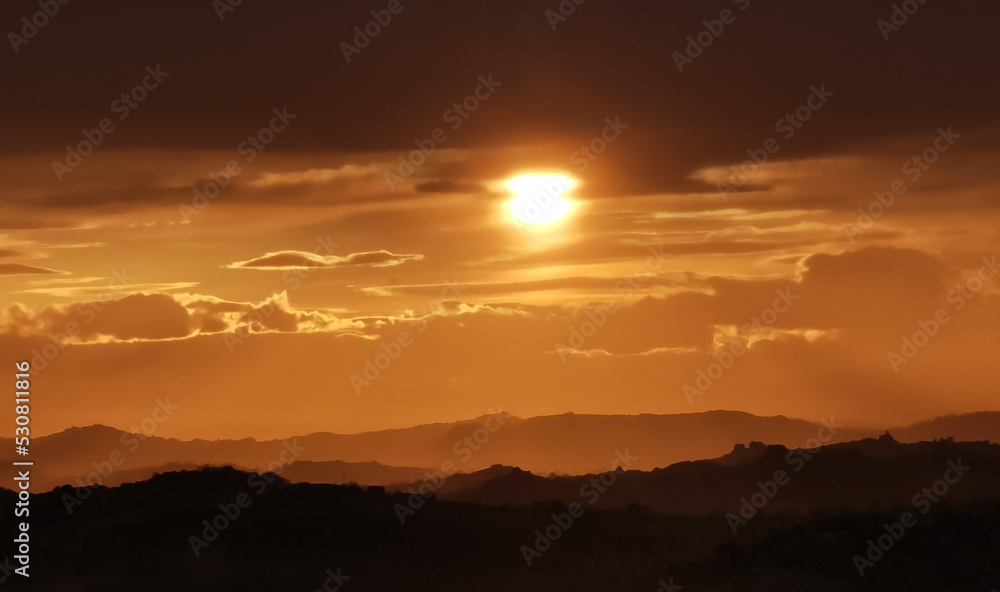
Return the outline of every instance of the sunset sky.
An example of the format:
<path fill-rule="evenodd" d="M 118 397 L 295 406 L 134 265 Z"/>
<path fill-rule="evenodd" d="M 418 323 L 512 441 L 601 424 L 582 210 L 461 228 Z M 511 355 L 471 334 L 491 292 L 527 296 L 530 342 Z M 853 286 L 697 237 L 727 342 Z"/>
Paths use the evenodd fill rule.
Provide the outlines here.
<path fill-rule="evenodd" d="M 130 430 L 168 398 L 177 408 L 156 434 L 184 438 L 272 438 L 319 431 L 355 432 L 471 418 L 499 409 L 521 417 L 565 413 L 688 413 L 718 408 L 885 428 L 952 413 L 1000 409 L 993 376 L 1000 337 L 1000 237 L 998 5 L 973 9 L 938 0 L 925 3 L 894 31 L 878 26 L 893 13 L 892 3 L 708 2 L 584 2 L 560 19 L 558 1 L 450 2 L 245 2 L 223 13 L 208 0 L 127 4 L 104 1 L 65 4 L 35 35 L 0 58 L 5 80 L 0 151 L 0 358 L 36 359 L 32 424 L 42 434 L 98 423 Z M 518 224 L 509 207 L 527 173 L 566 181 L 569 211 L 549 225 Z M 693 59 L 676 57 L 725 10 L 731 22 Z M 11 0 L 0 9 L 7 30 L 17 32 L 38 3 Z M 344 49 L 387 6 L 399 9 L 362 48 Z M 387 350 L 399 353 L 376 377 L 365 365 Z M 98 146 L 77 161 L 66 150 L 101 136 Z M 730 365 L 708 382 L 713 363 Z"/>

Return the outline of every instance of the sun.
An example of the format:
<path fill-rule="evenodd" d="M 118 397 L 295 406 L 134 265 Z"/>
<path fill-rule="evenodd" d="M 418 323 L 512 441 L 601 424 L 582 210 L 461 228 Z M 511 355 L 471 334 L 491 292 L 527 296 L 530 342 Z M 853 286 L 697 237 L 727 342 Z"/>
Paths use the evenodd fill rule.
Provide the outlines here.
<path fill-rule="evenodd" d="M 571 215 L 575 208 L 575 203 L 562 195 L 577 186 L 577 181 L 568 175 L 560 173 L 534 173 L 518 175 L 506 181 L 503 186 L 515 196 L 506 203 L 508 215 L 515 224 L 539 229 L 551 227 L 563 221 Z"/>

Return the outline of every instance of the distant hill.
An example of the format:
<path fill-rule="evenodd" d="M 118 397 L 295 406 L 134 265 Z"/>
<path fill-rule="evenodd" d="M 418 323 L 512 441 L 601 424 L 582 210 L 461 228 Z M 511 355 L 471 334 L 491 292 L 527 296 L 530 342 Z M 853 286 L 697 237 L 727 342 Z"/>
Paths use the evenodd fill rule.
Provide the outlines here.
<path fill-rule="evenodd" d="M 956 443 L 947 441 L 901 444 L 884 438 L 832 445 L 817 451 L 794 451 L 779 445 L 737 450 L 721 459 L 685 462 L 647 472 L 626 470 L 602 481 L 595 475 L 544 477 L 517 469 L 491 468 L 492 475 L 473 488 L 449 482 L 438 492 L 441 499 L 492 505 L 526 506 L 547 501 L 578 502 L 605 509 L 625 510 L 631 505 L 662 514 L 696 516 L 739 512 L 743 498 L 749 499 L 759 491 L 773 492 L 762 512 L 770 514 L 807 513 L 823 509 L 877 509 L 910 504 L 914 495 L 942 478 L 952 462 L 971 468 L 947 493 L 949 503 L 984 499 L 1000 500 L 1000 445 L 985 443 Z M 784 471 L 787 482 L 774 487 L 776 471 Z"/>
<path fill-rule="evenodd" d="M 928 441 L 937 439 L 952 438 L 958 441 L 988 441 L 1000 444 L 1000 412 L 979 412 L 966 414 L 945 416 L 918 423 L 912 426 L 892 430 L 892 435 L 901 442 L 907 442 Z"/>
<path fill-rule="evenodd" d="M 495 465 L 516 466 L 538 475 L 596 473 L 609 469 L 619 451 L 636 457 L 633 469 L 648 470 L 683 461 L 721 457 L 733 449 L 734 444 L 757 441 L 793 447 L 810 446 L 822 428 L 821 424 L 778 416 L 762 417 L 734 411 L 714 411 L 690 414 L 617 416 L 569 414 L 522 419 L 503 414 L 487 422 L 488 418 L 355 434 L 314 433 L 293 439 L 302 450 L 295 462 L 341 462 L 349 465 L 300 465 L 294 468 L 296 479 L 328 482 L 393 483 L 410 481 L 412 474 L 440 470 L 448 464 L 461 473 L 473 473 Z M 286 448 L 285 441 L 225 440 L 180 440 L 126 433 L 106 426 L 75 428 L 32 440 L 32 453 L 37 460 L 35 485 L 40 491 L 95 475 L 92 480 L 114 484 L 148 477 L 162 467 L 174 466 L 231 465 L 259 471 L 275 467 Z M 987 440 L 1000 443 L 1000 412 L 947 417 L 891 431 L 902 442 L 954 436 L 957 440 Z M 832 443 L 856 440 L 876 435 L 873 431 L 843 427 L 828 441 Z M 3 450 L 14 449 L 10 438 L 0 440 Z M 361 467 L 358 463 L 376 463 L 384 467 Z M 351 476 L 343 469 L 351 464 Z M 100 475 L 122 473 L 113 478 Z"/>

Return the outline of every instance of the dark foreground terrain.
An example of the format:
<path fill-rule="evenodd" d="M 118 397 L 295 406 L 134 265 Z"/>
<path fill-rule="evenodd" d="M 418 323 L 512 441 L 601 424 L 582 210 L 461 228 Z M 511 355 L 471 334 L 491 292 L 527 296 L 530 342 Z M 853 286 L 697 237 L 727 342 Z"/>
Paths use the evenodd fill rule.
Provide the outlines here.
<path fill-rule="evenodd" d="M 31 497 L 31 589 L 61 591 L 312 591 L 320 589 L 351 591 L 643 591 L 674 590 L 802 592 L 844 590 L 989 592 L 1000 585 L 1000 500 L 995 459 L 984 446 L 943 443 L 907 453 L 904 463 L 894 453 L 885 459 L 876 481 L 870 459 L 861 479 L 851 478 L 849 465 L 819 460 L 802 471 L 813 471 L 810 481 L 835 489 L 824 493 L 820 507 L 794 513 L 789 507 L 810 507 L 803 497 L 816 494 L 790 484 L 774 490 L 766 483 L 773 475 L 746 474 L 746 467 L 767 461 L 767 453 L 723 471 L 714 460 L 704 476 L 676 474 L 675 491 L 707 487 L 707 481 L 751 477 L 750 486 L 732 488 L 752 498 L 755 479 L 764 483 L 760 510 L 742 506 L 739 497 L 718 504 L 733 511 L 693 515 L 651 510 L 648 504 L 632 503 L 621 509 L 603 509 L 590 495 L 525 505 L 447 501 L 348 485 L 291 484 L 273 474 L 261 475 L 224 468 L 165 473 L 139 483 L 77 491 L 69 486 Z M 899 486 L 887 487 L 890 503 L 872 503 L 885 484 L 923 484 L 900 502 Z M 961 475 L 947 474 L 947 458 L 960 458 L 973 468 Z M 14 507 L 14 493 L 0 489 L 0 504 Z M 14 533 L 13 513 L 4 512 L 3 532 Z M 919 467 L 929 467 L 916 479 L 903 479 Z M 27 588 L 16 578 L 4 586 Z M 697 474 L 698 462 L 684 469 Z"/>

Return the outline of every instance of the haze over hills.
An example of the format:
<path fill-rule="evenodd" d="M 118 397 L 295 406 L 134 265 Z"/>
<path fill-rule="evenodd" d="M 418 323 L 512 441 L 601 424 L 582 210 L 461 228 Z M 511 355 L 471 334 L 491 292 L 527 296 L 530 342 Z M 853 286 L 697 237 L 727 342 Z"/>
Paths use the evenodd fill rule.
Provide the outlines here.
<path fill-rule="evenodd" d="M 846 508 L 869 510 L 911 504 L 914 495 L 942 479 L 945 473 L 958 480 L 946 495 L 950 504 L 983 499 L 1000 499 L 1000 445 L 981 442 L 956 442 L 944 441 L 901 444 L 886 437 L 832 445 L 810 451 L 793 450 L 777 445 L 742 448 L 723 458 L 680 463 L 650 471 L 621 471 L 616 474 L 542 477 L 514 468 L 496 467 L 467 477 L 465 482 L 449 479 L 436 493 L 440 499 L 492 505 L 526 506 L 556 499 L 567 504 L 575 502 L 603 509 L 624 510 L 631 506 L 661 514 L 699 516 L 740 512 L 742 500 L 763 494 L 768 497 L 762 514 L 799 513 Z"/>
<path fill-rule="evenodd" d="M 983 411 L 974 413 L 944 416 L 925 421 L 906 427 L 893 429 L 892 434 L 898 441 L 905 442 L 925 441 L 950 437 L 960 441 L 988 441 L 996 443 L 1000 440 L 1000 412 Z"/>
<path fill-rule="evenodd" d="M 723 457 L 738 443 L 756 441 L 796 448 L 857 440 L 877 435 L 874 431 L 839 426 L 833 418 L 816 423 L 782 417 L 758 417 L 743 412 L 715 411 L 679 415 L 559 415 L 523 419 L 504 414 L 447 424 L 434 424 L 358 434 L 315 433 L 283 441 L 227 440 L 178 440 L 124 432 L 104 426 L 78 427 L 32 440 L 33 454 L 37 457 L 35 486 L 42 491 L 95 473 L 110 484 L 147 478 L 159 467 L 189 468 L 202 465 L 231 465 L 252 470 L 271 470 L 280 463 L 295 462 L 291 480 L 343 480 L 369 484 L 417 481 L 425 469 L 437 470 L 451 463 L 458 472 L 473 473 L 495 465 L 515 466 L 538 475 L 558 474 L 577 475 L 607 471 L 620 450 L 634 456 L 633 470 L 649 470 L 683 461 Z M 893 436 L 902 442 L 948 438 L 1000 442 L 1000 411 L 937 418 L 911 427 L 892 429 Z M 6 450 L 14 449 L 10 439 L 2 439 Z M 291 453 L 289 443 L 294 441 L 295 452 Z M 325 464 L 307 465 L 304 460 Z"/>

